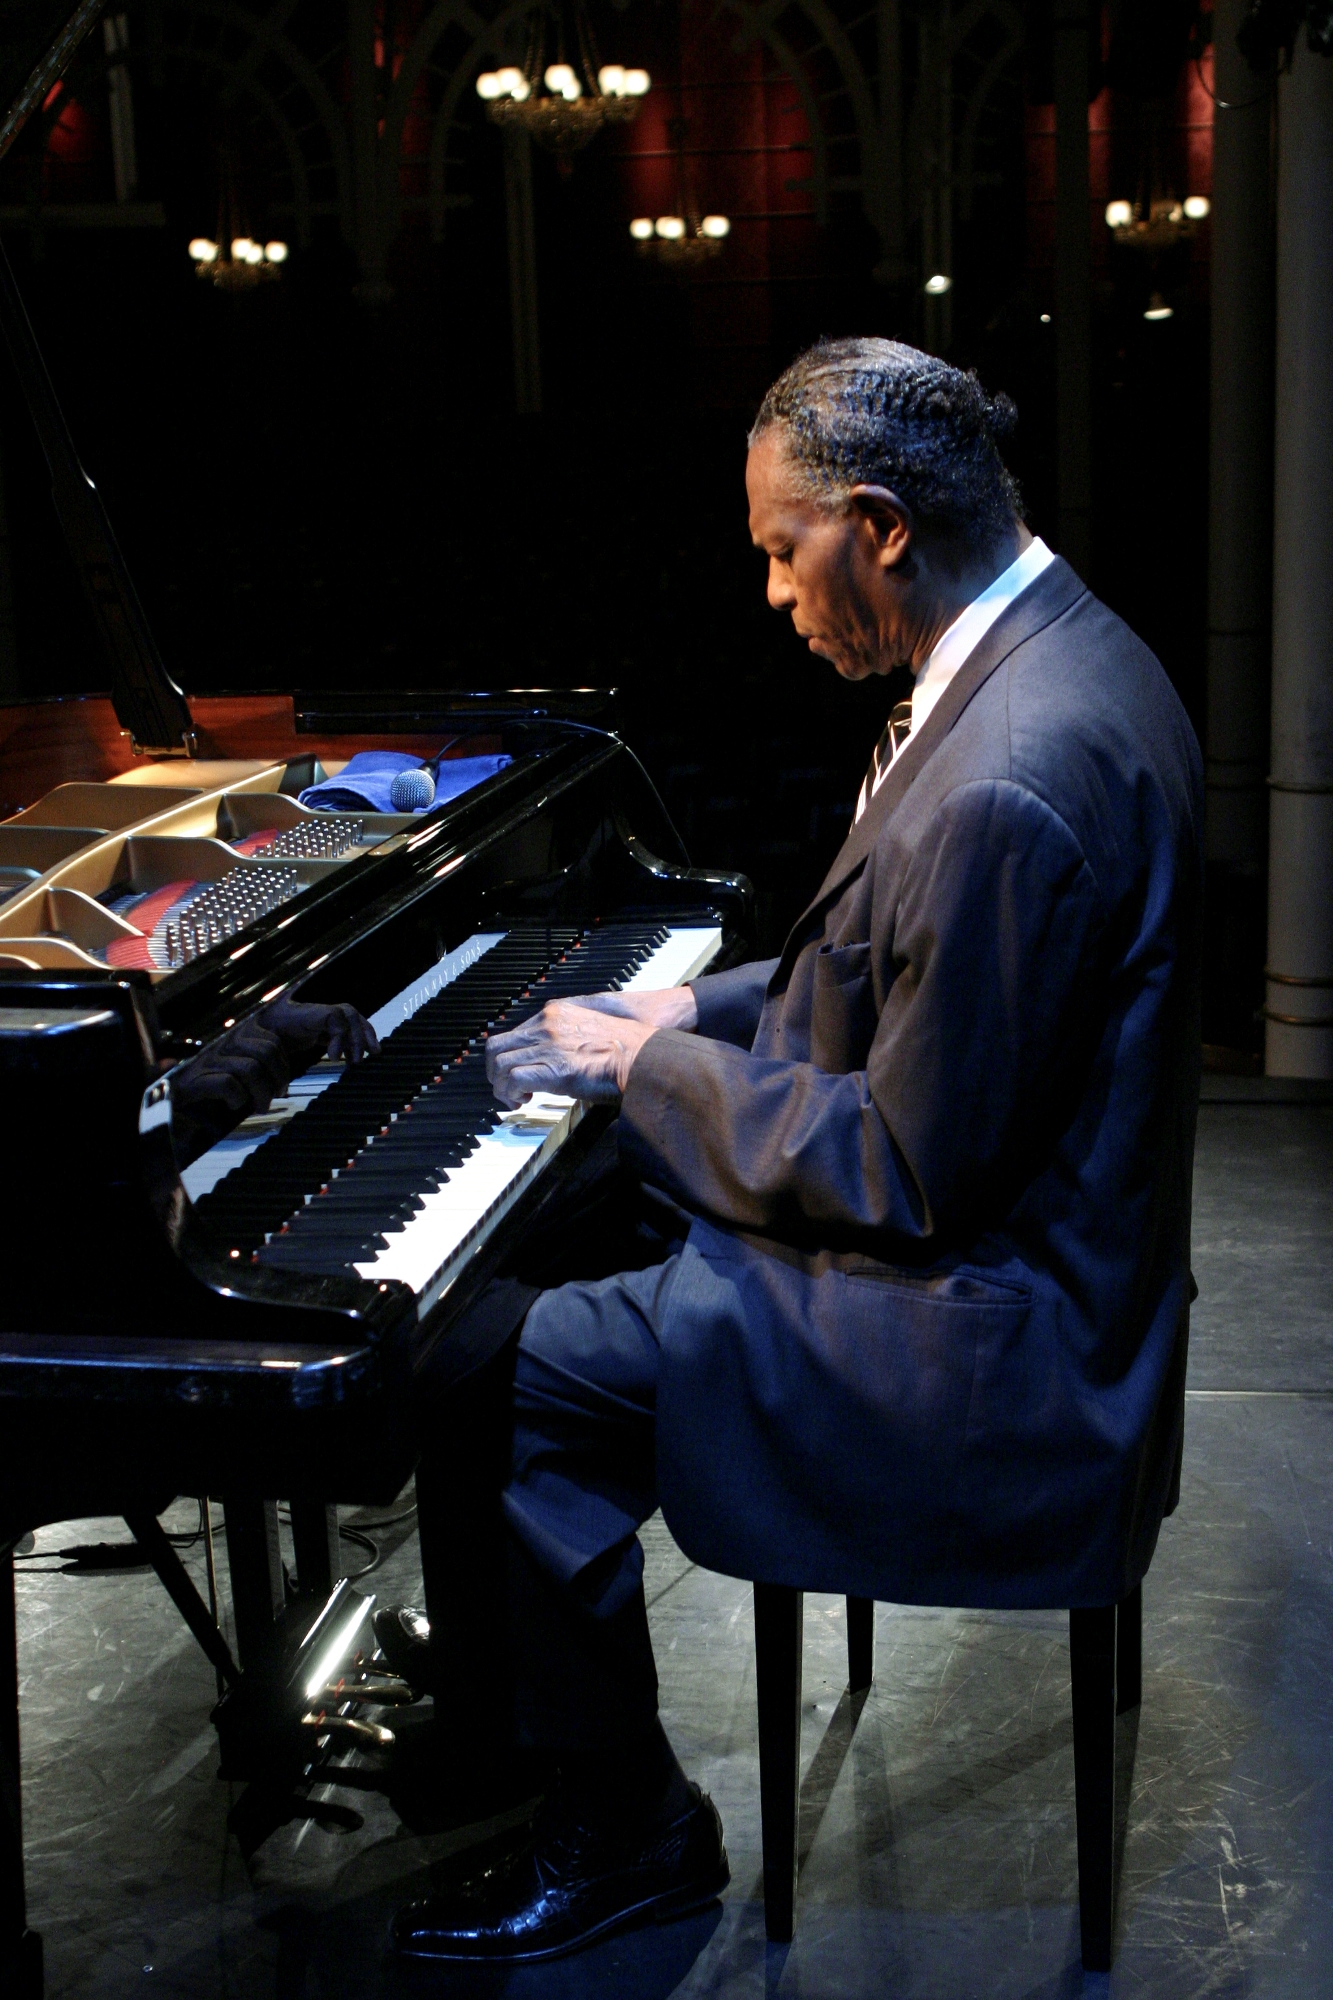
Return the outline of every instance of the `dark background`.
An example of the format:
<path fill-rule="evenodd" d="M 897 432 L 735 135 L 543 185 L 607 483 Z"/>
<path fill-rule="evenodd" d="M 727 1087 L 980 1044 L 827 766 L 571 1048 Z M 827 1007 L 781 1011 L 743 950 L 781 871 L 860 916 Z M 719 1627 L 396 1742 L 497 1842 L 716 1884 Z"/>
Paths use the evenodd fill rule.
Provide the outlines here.
<path fill-rule="evenodd" d="M 165 205 L 163 229 L 6 229 L 5 240 L 87 466 L 102 489 L 169 667 L 188 691 L 306 687 L 615 685 L 625 733 L 657 782 L 696 862 L 743 868 L 760 891 L 765 947 L 773 948 L 839 844 L 860 776 L 895 689 L 844 686 L 763 603 L 764 563 L 748 544 L 743 483 L 745 432 L 761 389 L 797 350 L 822 333 L 924 334 L 920 284 L 875 282 L 876 243 L 854 203 L 772 233 L 766 273 L 742 286 L 726 263 L 685 281 L 636 260 L 624 225 L 635 131 L 598 138 L 565 181 L 543 155 L 534 159 L 544 411 L 514 413 L 500 135 L 470 106 L 467 197 L 438 245 L 410 220 L 393 247 L 388 300 L 363 303 L 351 253 L 328 221 L 274 284 L 234 297 L 197 280 L 184 244 L 214 226 L 217 110 L 204 92 L 135 71 L 140 197 Z M 1206 531 L 1207 225 L 1152 281 L 1167 286 L 1175 317 L 1149 324 L 1143 261 L 1108 246 L 1099 208 L 1132 179 L 1140 109 L 1107 18 L 1092 94 L 1107 140 L 1094 160 L 1096 552 L 1091 584 L 1155 647 L 1201 732 Z M 1055 543 L 1051 231 L 1051 124 L 1043 23 L 1037 8 L 984 133 L 984 176 L 955 238 L 951 357 L 1014 397 L 1021 419 L 1011 453 L 1034 528 Z M 52 514 L 41 460 L 8 370 L 0 370 L 0 452 L 12 542 L 19 672 L 26 695 L 104 687 L 106 677 Z M 1148 10 L 1170 92 L 1165 111 L 1180 180 L 1204 71 L 1190 54 L 1193 9 Z M 86 112 L 64 160 L 45 159 L 49 199 L 109 199 L 101 72 L 73 90 Z M 624 16 L 596 15 L 603 46 L 637 43 L 662 89 L 686 58 L 680 13 L 636 2 Z M 32 185 L 32 148 L 2 168 L 11 203 Z"/>

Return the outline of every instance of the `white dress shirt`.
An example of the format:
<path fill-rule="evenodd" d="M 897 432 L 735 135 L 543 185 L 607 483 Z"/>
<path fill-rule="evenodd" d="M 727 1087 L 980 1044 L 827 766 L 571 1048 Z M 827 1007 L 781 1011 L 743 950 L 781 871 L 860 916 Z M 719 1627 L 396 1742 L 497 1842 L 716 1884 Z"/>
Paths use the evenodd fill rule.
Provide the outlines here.
<path fill-rule="evenodd" d="M 895 762 L 911 752 L 924 722 L 950 682 L 1000 615 L 1054 560 L 1053 553 L 1040 537 L 1035 537 L 1022 554 L 953 620 L 916 674 L 911 700 L 912 724 L 910 735 L 900 744 L 893 758 L 882 763 L 870 793 L 874 796 Z"/>

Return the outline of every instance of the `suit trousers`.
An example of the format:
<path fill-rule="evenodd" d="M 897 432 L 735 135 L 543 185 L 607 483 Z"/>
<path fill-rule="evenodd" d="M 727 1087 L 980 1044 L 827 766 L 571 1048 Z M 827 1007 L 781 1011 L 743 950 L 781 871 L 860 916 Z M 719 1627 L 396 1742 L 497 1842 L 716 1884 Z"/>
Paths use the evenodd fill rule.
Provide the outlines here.
<path fill-rule="evenodd" d="M 437 1397 L 417 1478 L 423 1567 L 431 1611 L 437 1713 L 468 1720 L 471 1740 L 488 1755 L 504 1743 L 541 1753 L 565 1772 L 607 1790 L 633 1786 L 642 1767 L 661 1768 L 656 1672 L 647 1625 L 638 1526 L 656 1510 L 655 1411 L 662 1323 L 679 1263 L 679 1213 L 654 1203 L 618 1174 L 609 1147 L 593 1165 L 544 1254 L 484 1293 L 460 1332 L 463 1347 L 494 1344 L 505 1319 L 522 1322 L 492 1357 Z M 638 1267 L 537 1287 L 532 1277 L 605 1264 L 608 1258 Z"/>

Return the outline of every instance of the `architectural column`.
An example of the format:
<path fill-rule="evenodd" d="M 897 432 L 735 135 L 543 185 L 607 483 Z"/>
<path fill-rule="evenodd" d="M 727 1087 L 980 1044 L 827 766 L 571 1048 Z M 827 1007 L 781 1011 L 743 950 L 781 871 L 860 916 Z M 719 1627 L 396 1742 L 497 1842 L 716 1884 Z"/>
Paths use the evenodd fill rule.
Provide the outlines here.
<path fill-rule="evenodd" d="M 380 305 L 392 298 L 393 290 L 387 279 L 387 245 L 379 189 L 381 108 L 376 60 L 376 45 L 380 32 L 372 0 L 347 0 L 347 59 L 351 184 L 351 240 L 360 273 L 352 294 L 367 304 Z"/>
<path fill-rule="evenodd" d="M 1273 255 L 1272 200 L 1274 73 L 1255 74 L 1236 43 L 1249 0 L 1217 0 L 1214 12 L 1215 105 L 1211 237 L 1211 317 L 1206 746 L 1206 851 L 1204 1040 L 1249 1051 L 1261 998 L 1265 955 L 1272 576 Z"/>
<path fill-rule="evenodd" d="M 878 281 L 895 285 L 914 275 L 906 260 L 902 117 L 903 105 L 901 0 L 876 0 L 879 135 L 882 149 L 879 165 L 878 228 L 883 255 L 874 273 Z"/>
<path fill-rule="evenodd" d="M 1270 818 L 1266 1068 L 1271 1075 L 1333 1079 L 1333 533 L 1333 115 L 1333 60 L 1312 53 L 1301 33 L 1290 70 L 1278 82 L 1277 268 L 1272 731 Z"/>
<path fill-rule="evenodd" d="M 1053 68 L 1056 117 L 1056 211 L 1055 322 L 1057 358 L 1057 537 L 1059 551 L 1086 581 L 1090 574 L 1092 485 L 1091 441 L 1092 295 L 1088 115 L 1091 32 L 1089 0 L 1055 0 L 1053 23 Z"/>
<path fill-rule="evenodd" d="M 540 413 L 542 404 L 537 281 L 530 139 L 527 132 L 507 124 L 503 131 L 504 178 L 509 268 L 516 412 L 521 415 Z"/>
<path fill-rule="evenodd" d="M 1209 860 L 1258 875 L 1266 851 L 1271 578 L 1272 381 L 1273 295 L 1271 204 L 1272 79 L 1255 75 L 1235 43 L 1250 0 L 1216 0 L 1213 19 L 1216 99 L 1211 234 L 1211 364 L 1207 700 L 1207 850 Z"/>
<path fill-rule="evenodd" d="M 109 121 L 113 167 L 117 202 L 126 203 L 133 199 L 137 189 L 137 161 L 132 86 L 129 68 L 124 62 L 110 61 L 107 72 Z M 108 59 L 129 50 L 128 21 L 125 13 L 117 13 L 103 18 L 104 49 Z"/>

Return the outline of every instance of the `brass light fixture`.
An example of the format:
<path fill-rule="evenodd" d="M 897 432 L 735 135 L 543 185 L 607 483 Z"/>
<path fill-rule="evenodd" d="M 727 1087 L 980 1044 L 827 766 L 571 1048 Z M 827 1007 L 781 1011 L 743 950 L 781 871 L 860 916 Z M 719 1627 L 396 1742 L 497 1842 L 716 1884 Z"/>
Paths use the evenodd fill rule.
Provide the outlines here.
<path fill-rule="evenodd" d="M 730 219 L 722 214 L 711 214 L 700 217 L 695 212 L 684 215 L 666 215 L 655 218 L 635 218 L 629 225 L 630 233 L 642 255 L 654 257 L 664 265 L 688 267 L 705 263 L 719 254 L 731 229 Z"/>
<path fill-rule="evenodd" d="M 681 271 L 700 266 L 719 255 L 732 227 L 730 218 L 722 213 L 701 214 L 686 176 L 683 145 L 686 123 L 682 116 L 672 120 L 667 129 L 677 151 L 678 212 L 654 217 L 637 217 L 630 222 L 629 231 L 640 255 Z"/>
<path fill-rule="evenodd" d="M 1193 236 L 1197 225 L 1210 213 L 1210 201 L 1203 195 L 1191 195 L 1182 202 L 1169 197 L 1153 199 L 1147 204 L 1120 199 L 1108 202 L 1105 212 L 1105 222 L 1117 243 L 1125 247 L 1157 252 Z"/>
<path fill-rule="evenodd" d="M 476 88 L 493 123 L 525 129 L 536 142 L 554 154 L 558 170 L 565 176 L 572 170 L 572 158 L 606 125 L 632 122 L 652 81 L 646 70 L 613 63 L 600 65 L 584 0 L 574 0 L 571 31 L 578 62 L 565 60 L 564 14 L 558 15 L 556 61 L 546 63 L 547 10 L 539 8 L 530 18 L 527 49 L 522 67 L 510 65 L 478 75 Z"/>
<path fill-rule="evenodd" d="M 193 238 L 189 244 L 188 251 L 200 278 L 209 280 L 221 290 L 246 291 L 277 277 L 288 256 L 288 244 L 276 239 L 261 244 L 248 237 L 234 237 L 226 247 L 209 238 Z"/>
<path fill-rule="evenodd" d="M 289 245 L 281 239 L 257 240 L 246 231 L 245 204 L 240 191 L 241 176 L 237 164 L 238 149 L 230 126 L 225 124 L 218 143 L 219 204 L 216 238 L 199 236 L 189 241 L 188 254 L 195 264 L 197 276 L 223 291 L 243 293 L 277 278 L 289 255 Z"/>

